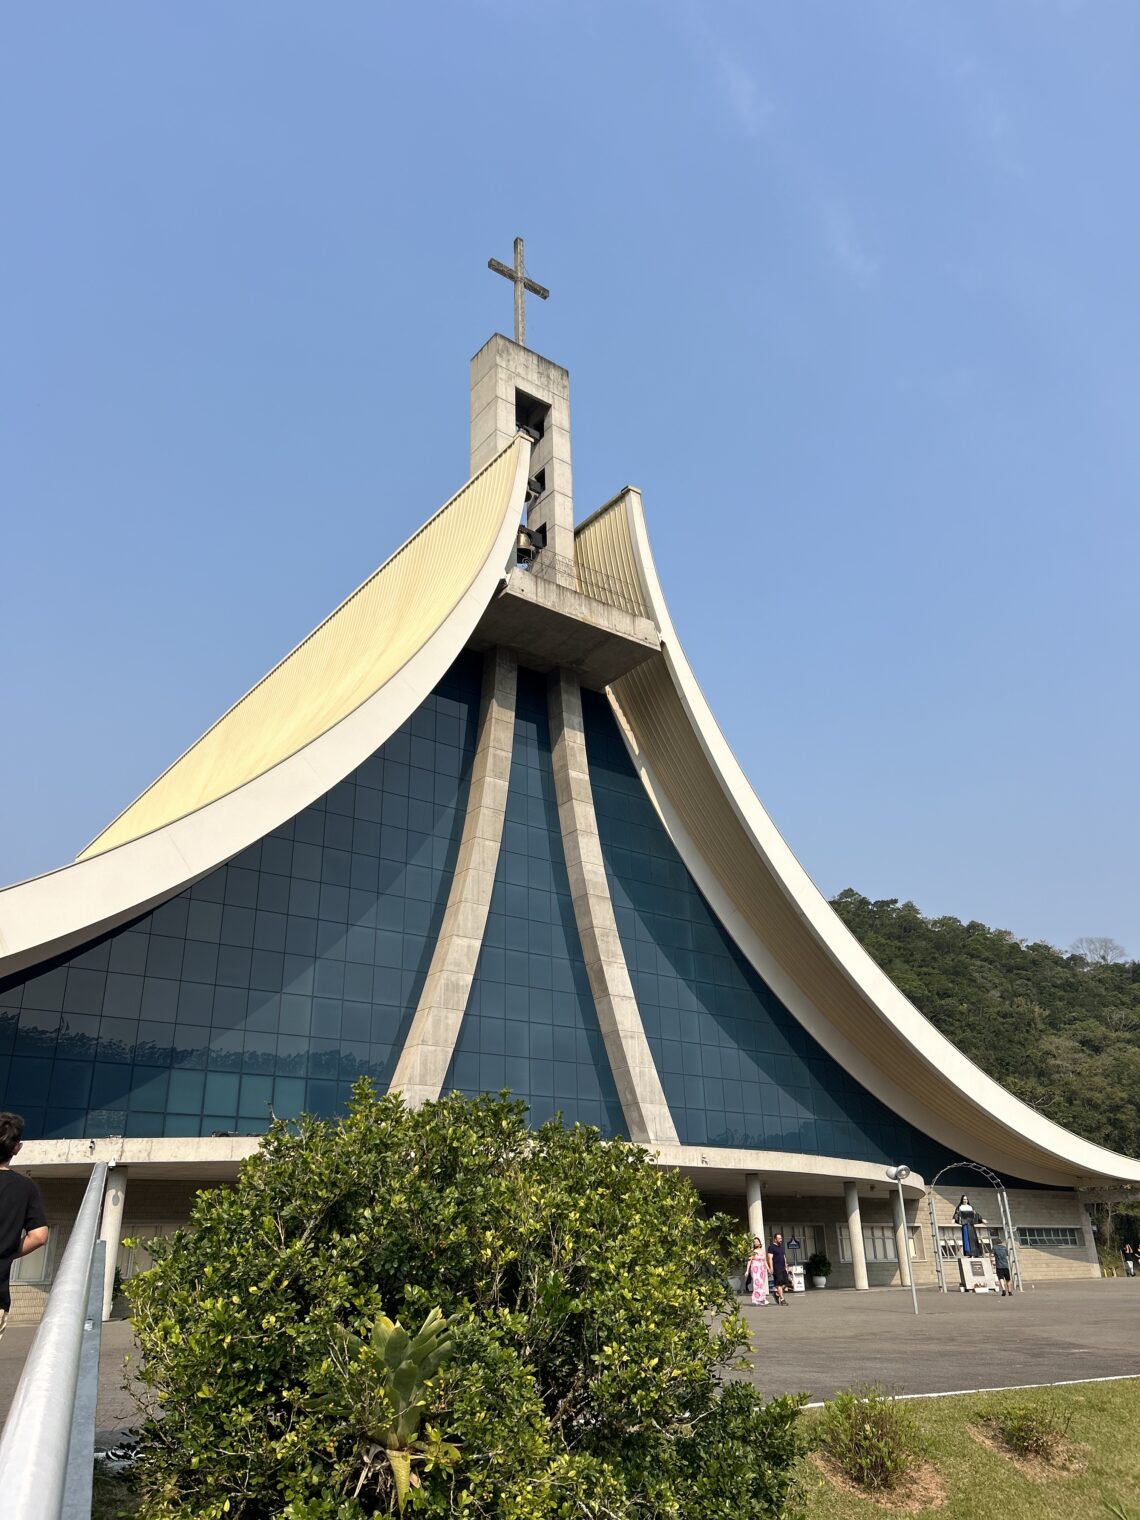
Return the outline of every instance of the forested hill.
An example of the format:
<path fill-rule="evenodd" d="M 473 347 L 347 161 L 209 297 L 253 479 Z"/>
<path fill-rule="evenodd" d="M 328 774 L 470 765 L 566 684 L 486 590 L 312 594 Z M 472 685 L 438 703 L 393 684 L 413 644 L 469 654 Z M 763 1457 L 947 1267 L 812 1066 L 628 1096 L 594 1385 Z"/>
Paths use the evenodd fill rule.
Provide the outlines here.
<path fill-rule="evenodd" d="M 1140 962 L 1112 958 L 1123 953 L 1110 940 L 1078 942 L 1083 954 L 1065 953 L 1045 943 L 1024 944 L 1007 931 L 951 917 L 926 918 L 913 903 L 893 899 L 872 901 L 847 888 L 831 904 L 869 953 L 934 1025 L 985 1071 L 1045 1115 L 1088 1139 L 1133 1156 L 1140 1156 Z"/>

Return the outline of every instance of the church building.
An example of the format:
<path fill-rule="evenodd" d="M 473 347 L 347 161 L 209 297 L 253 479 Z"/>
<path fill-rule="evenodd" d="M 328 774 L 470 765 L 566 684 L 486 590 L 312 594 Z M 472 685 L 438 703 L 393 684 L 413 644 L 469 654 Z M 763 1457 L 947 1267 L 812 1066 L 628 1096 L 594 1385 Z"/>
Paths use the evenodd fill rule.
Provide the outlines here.
<path fill-rule="evenodd" d="M 687 662 L 655 570 L 640 492 L 631 486 L 575 520 L 568 372 L 524 346 L 524 276 L 520 241 L 515 256 L 516 339 L 494 335 L 470 362 L 470 478 L 442 508 L 65 867 L 0 891 L 0 1106 L 25 1115 L 27 1143 L 17 1163 L 40 1183 L 56 1228 L 47 1248 L 14 1265 L 14 1322 L 39 1313 L 93 1160 L 114 1161 L 103 1219 L 123 1275 L 145 1265 L 145 1251 L 118 1246 L 123 1235 L 148 1238 L 184 1223 L 195 1189 L 232 1180 L 273 1116 L 337 1115 L 360 1075 L 418 1105 L 447 1092 L 512 1091 L 539 1122 L 555 1114 L 634 1141 L 690 1176 L 709 1203 L 831 1258 L 833 1288 L 932 1282 L 960 1250 L 952 1206 L 965 1187 L 996 1236 L 1009 1235 L 1025 1282 L 1098 1273 L 1087 1191 L 1140 1180 L 1140 1163 L 1078 1138 L 1013 1097 L 945 1040 L 856 943 L 782 840 L 730 750 Z M 900 1190 L 886 1168 L 910 1168 Z"/>

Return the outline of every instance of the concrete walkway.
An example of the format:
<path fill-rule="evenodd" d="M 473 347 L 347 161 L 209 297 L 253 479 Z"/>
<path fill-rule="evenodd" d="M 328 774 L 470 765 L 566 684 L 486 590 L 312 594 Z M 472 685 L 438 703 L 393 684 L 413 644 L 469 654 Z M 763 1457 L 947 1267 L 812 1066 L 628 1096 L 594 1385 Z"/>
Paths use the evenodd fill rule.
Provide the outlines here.
<path fill-rule="evenodd" d="M 99 1394 L 96 1416 L 96 1447 L 103 1448 L 114 1445 L 123 1432 L 138 1422 L 137 1405 L 124 1387 L 124 1360 L 135 1355 L 134 1336 L 127 1321 L 112 1321 L 102 1325 Z M 0 1423 L 5 1419 L 35 1332 L 34 1328 L 19 1327 L 7 1329 L 0 1343 Z"/>
<path fill-rule="evenodd" d="M 756 1309 L 741 1301 L 755 1341 L 750 1378 L 766 1395 L 803 1390 L 816 1400 L 864 1382 L 879 1382 L 894 1391 L 910 1393 L 946 1392 L 1123 1375 L 1140 1377 L 1140 1278 L 1042 1286 L 1008 1300 L 920 1289 L 917 1319 L 907 1290 L 811 1291 L 793 1296 L 790 1307 Z M 103 1327 L 97 1424 L 99 1446 L 111 1445 L 138 1419 L 135 1403 L 124 1387 L 124 1359 L 135 1352 L 129 1324 L 114 1320 Z M 0 1343 L 0 1419 L 5 1417 L 34 1331 L 20 1328 L 9 1330 Z"/>
<path fill-rule="evenodd" d="M 817 1400 L 863 1382 L 877 1382 L 898 1393 L 930 1393 L 1140 1374 L 1140 1278 L 1046 1285 L 1008 1298 L 918 1290 L 919 1316 L 914 1315 L 910 1290 L 881 1289 L 864 1292 L 824 1290 L 789 1296 L 790 1308 L 756 1308 L 742 1300 L 755 1343 L 750 1378 L 766 1394 L 804 1390 Z"/>

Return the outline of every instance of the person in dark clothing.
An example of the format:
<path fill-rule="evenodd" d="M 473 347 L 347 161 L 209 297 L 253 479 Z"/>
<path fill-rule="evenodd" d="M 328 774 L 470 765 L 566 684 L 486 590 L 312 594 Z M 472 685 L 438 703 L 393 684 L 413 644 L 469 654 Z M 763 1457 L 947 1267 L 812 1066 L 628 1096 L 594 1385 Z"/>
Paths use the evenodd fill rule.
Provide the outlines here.
<path fill-rule="evenodd" d="M 995 1240 L 992 1246 L 992 1252 L 996 1275 L 1002 1297 L 1013 1296 L 1008 1244 L 1001 1240 Z"/>
<path fill-rule="evenodd" d="M 786 1255 L 782 1233 L 776 1232 L 768 1251 L 769 1282 L 778 1306 L 786 1306 L 785 1291 L 792 1286 L 787 1266 Z"/>
<path fill-rule="evenodd" d="M 1123 1263 L 1125 1272 L 1128 1277 L 1134 1277 L 1136 1272 L 1136 1253 L 1131 1243 L 1125 1243 L 1122 1252 Z"/>
<path fill-rule="evenodd" d="M 0 1338 L 5 1330 L 11 1304 L 9 1278 L 12 1261 L 29 1254 L 47 1242 L 49 1232 L 42 1197 L 36 1185 L 29 1179 L 11 1171 L 10 1163 L 21 1148 L 24 1123 L 22 1117 L 9 1113 L 0 1113 Z"/>

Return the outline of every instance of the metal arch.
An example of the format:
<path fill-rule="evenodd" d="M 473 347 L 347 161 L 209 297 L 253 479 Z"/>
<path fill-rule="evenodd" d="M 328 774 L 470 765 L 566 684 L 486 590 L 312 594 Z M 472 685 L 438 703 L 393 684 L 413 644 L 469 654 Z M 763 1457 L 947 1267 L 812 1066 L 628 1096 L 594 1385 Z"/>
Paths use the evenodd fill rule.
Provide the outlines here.
<path fill-rule="evenodd" d="M 940 1291 L 947 1292 L 947 1287 L 934 1199 L 934 1187 L 946 1173 L 963 1169 L 972 1170 L 984 1176 L 997 1196 L 1002 1228 L 1009 1252 L 1013 1284 L 1019 1291 L 1025 1292 L 1018 1257 L 1017 1242 L 1005 1185 L 997 1174 L 982 1164 L 962 1159 L 945 1165 L 928 1183 L 927 1198 L 931 1224 L 931 1236 L 933 1244 Z"/>

